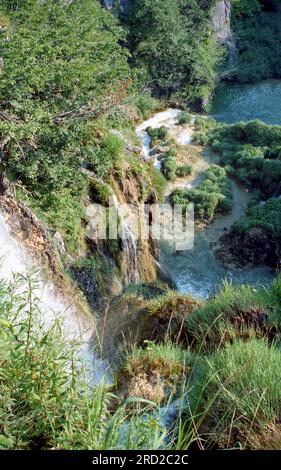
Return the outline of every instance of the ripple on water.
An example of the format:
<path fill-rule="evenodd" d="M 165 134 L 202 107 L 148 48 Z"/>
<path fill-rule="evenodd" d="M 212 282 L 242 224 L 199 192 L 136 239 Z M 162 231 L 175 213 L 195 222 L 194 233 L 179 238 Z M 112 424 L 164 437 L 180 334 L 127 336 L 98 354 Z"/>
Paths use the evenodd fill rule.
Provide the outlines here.
<path fill-rule="evenodd" d="M 213 99 L 210 114 L 216 119 L 223 122 L 230 123 L 259 119 L 268 124 L 272 124 L 281 125 L 281 80 L 270 80 L 252 84 L 244 84 L 246 85 L 228 83 L 219 85 Z"/>

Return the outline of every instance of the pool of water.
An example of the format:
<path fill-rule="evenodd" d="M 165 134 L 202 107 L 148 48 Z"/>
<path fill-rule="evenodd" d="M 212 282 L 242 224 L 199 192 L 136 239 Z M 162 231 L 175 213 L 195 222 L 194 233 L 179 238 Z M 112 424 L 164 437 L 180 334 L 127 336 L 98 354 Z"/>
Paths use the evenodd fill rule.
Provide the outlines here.
<path fill-rule="evenodd" d="M 219 85 L 213 98 L 210 113 L 216 120 L 228 123 L 233 123 L 241 121 L 246 121 L 255 119 L 259 119 L 268 124 L 276 124 L 281 125 L 281 80 L 269 80 L 254 84 L 248 84 L 244 85 L 227 83 Z"/>

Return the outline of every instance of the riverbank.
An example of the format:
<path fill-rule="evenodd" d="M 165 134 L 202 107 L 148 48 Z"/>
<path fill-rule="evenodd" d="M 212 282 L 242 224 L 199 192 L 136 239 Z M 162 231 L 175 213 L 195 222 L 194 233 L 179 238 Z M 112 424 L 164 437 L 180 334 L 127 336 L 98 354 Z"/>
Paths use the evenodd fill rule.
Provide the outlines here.
<path fill-rule="evenodd" d="M 204 227 L 196 226 L 194 246 L 192 250 L 181 252 L 176 252 L 174 246 L 165 240 L 160 243 L 160 262 L 162 267 L 179 291 L 193 296 L 206 298 L 217 290 L 223 281 L 227 279 L 239 285 L 240 283 L 261 284 L 270 282 L 274 275 L 270 268 L 264 267 L 248 267 L 241 269 L 234 266 L 223 266 L 216 256 L 215 252 L 218 248 L 220 239 L 245 212 L 252 196 L 247 189 L 242 187 L 233 180 L 231 183 L 233 195 L 233 206 L 229 213 L 225 215 L 217 214 L 213 222 Z M 170 109 L 157 114 L 136 128 L 137 134 L 141 140 L 144 154 L 146 159 L 152 159 L 156 165 L 162 154 L 155 157 L 152 151 L 149 137 L 145 130 L 148 127 L 159 128 L 164 125 L 168 132 L 168 137 L 175 142 L 177 147 L 175 159 L 177 165 L 188 164 L 192 165 L 192 175 L 176 179 L 168 182 L 165 194 L 167 200 L 174 189 L 189 189 L 196 188 L 201 182 L 205 172 L 211 165 L 218 162 L 218 156 L 214 153 L 207 151 L 201 146 L 192 144 L 192 137 L 195 130 L 194 123 L 196 116 L 192 117 L 191 123 L 180 125 L 176 122 L 180 111 L 175 109 Z M 182 135 L 189 136 L 183 144 Z"/>

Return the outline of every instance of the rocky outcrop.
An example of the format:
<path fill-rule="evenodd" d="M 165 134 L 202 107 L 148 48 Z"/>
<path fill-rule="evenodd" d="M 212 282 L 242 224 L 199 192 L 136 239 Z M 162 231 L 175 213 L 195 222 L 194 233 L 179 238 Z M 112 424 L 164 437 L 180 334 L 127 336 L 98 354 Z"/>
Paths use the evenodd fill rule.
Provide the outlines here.
<path fill-rule="evenodd" d="M 281 262 L 281 239 L 275 239 L 271 233 L 261 226 L 254 226 L 247 231 L 242 233 L 237 232 L 234 228 L 220 239 L 220 246 L 216 251 L 216 255 L 224 264 L 229 266 L 234 264 L 239 266 L 252 265 L 267 265 L 274 268 L 280 268 Z"/>
<path fill-rule="evenodd" d="M 229 54 L 229 61 L 232 61 L 235 51 L 235 41 L 233 33 L 231 29 L 231 0 L 218 0 L 212 8 L 211 11 L 211 20 L 213 29 L 215 33 L 216 38 L 219 43 L 224 45 L 227 47 Z"/>
<path fill-rule="evenodd" d="M 55 243 L 52 242 L 52 235 L 47 228 L 24 203 L 16 200 L 10 192 L 7 190 L 0 195 L 0 212 L 5 218 L 9 226 L 12 235 L 19 239 L 32 254 L 36 253 L 36 257 L 37 259 L 41 258 L 44 265 L 60 278 L 60 269 L 58 259 L 58 250 Z"/>
<path fill-rule="evenodd" d="M 119 13 L 126 15 L 128 14 L 132 6 L 133 0 L 121 0 L 118 2 L 115 1 L 117 0 L 102 0 L 102 3 L 105 8 L 110 11 L 113 11 L 115 6 L 119 9 L 118 10 Z"/>

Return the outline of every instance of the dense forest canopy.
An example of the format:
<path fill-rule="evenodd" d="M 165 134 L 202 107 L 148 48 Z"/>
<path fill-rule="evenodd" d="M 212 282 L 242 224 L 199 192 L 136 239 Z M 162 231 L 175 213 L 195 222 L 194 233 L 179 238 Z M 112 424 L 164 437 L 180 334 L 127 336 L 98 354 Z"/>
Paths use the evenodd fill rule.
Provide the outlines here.
<path fill-rule="evenodd" d="M 147 75 L 147 82 L 155 94 L 166 97 L 175 92 L 179 92 L 195 104 L 199 104 L 206 97 L 214 85 L 215 67 L 220 57 L 220 50 L 216 47 L 210 23 L 209 9 L 213 2 L 209 1 L 181 0 L 135 0 L 126 22 L 129 29 L 129 46 L 132 53 L 131 63 L 136 66 L 144 68 Z"/>
<path fill-rule="evenodd" d="M 0 0 L 0 236 L 4 235 L 4 256 L 15 241 L 20 254 L 29 257 L 21 234 L 32 233 L 36 243 L 29 250 L 39 259 L 42 254 L 56 261 L 48 282 L 71 302 L 70 317 L 74 323 L 85 308 L 95 331 L 86 345 L 92 350 L 94 343 L 113 364 L 111 385 L 88 386 L 88 374 L 81 365 L 75 341 L 64 335 L 60 319 L 46 329 L 37 292 L 38 274 L 14 277 L 11 282 L 0 279 L 0 449 L 145 449 L 280 449 L 281 382 L 281 277 L 266 286 L 232 285 L 232 279 L 239 281 L 244 268 L 272 268 L 272 278 L 280 266 L 281 238 L 281 126 L 269 126 L 258 120 L 227 125 L 190 111 L 201 111 L 218 80 L 217 66 L 224 57 L 223 49 L 215 40 L 211 25 L 210 10 L 217 0 L 135 0 L 131 10 L 124 16 L 110 13 L 96 0 Z M 215 226 L 218 243 L 207 236 L 190 263 L 183 259 L 188 270 L 196 269 L 196 299 L 172 289 L 178 284 L 166 276 L 165 264 L 158 252 L 163 248 L 150 240 L 132 240 L 130 228 L 123 223 L 122 235 L 106 244 L 86 236 L 86 210 L 96 201 L 108 212 L 108 200 L 113 194 L 116 200 L 116 219 L 125 219 L 122 203 L 151 204 L 164 200 L 185 207 L 193 201 L 197 226 L 196 236 L 220 214 L 221 231 Z M 281 11 L 277 0 L 233 0 L 232 24 L 237 46 L 236 59 L 225 76 L 238 82 L 248 82 L 263 78 L 281 77 Z M 172 126 L 148 127 L 142 131 L 149 142 L 151 160 L 145 160 L 135 126 L 176 103 L 175 116 Z M 219 244 L 229 259 L 218 270 L 230 274 L 231 282 L 224 281 L 216 295 L 209 288 L 215 254 Z M 2 201 L 11 206 L 13 233 L 9 233 L 9 221 L 2 217 Z M 128 279 L 123 274 L 130 263 L 139 276 Z M 234 193 L 238 192 L 252 198 L 248 207 Z M 208 299 L 201 300 L 200 284 L 206 283 Z M 170 131 L 184 132 L 184 143 L 178 141 Z M 60 237 L 63 248 L 59 251 L 52 232 Z M 172 253 L 172 264 L 178 264 L 181 253 Z M 33 234 L 34 219 L 42 230 Z M 14 209 L 25 207 L 22 218 Z M 224 214 L 231 214 L 225 226 Z M 232 253 L 225 239 L 230 237 Z"/>
<path fill-rule="evenodd" d="M 232 17 L 232 26 L 236 40 L 237 52 L 236 65 L 235 69 L 232 73 L 232 77 L 235 81 L 244 83 L 270 78 L 281 78 L 281 72 L 280 58 L 281 50 L 281 6 L 279 0 L 272 0 L 268 1 L 264 0 L 233 0 Z"/>
<path fill-rule="evenodd" d="M 2 60 L 2 69 L 0 85 L 1 116 L 0 125 L 0 136 L 10 139 L 5 148 L 5 157 L 0 163 L 11 179 L 21 183 L 36 202 L 36 207 L 48 214 L 48 220 L 57 225 L 75 241 L 82 214 L 79 201 L 86 189 L 86 182 L 79 169 L 83 162 L 91 163 L 100 177 L 106 175 L 111 165 L 111 155 L 96 141 L 93 131 L 93 120 L 121 101 L 125 97 L 131 82 L 131 74 L 128 64 L 128 51 L 119 44 L 125 36 L 115 17 L 102 8 L 98 2 L 90 0 L 75 0 L 67 4 L 50 0 L 43 2 L 33 0 L 13 2 L 4 0 L 1 4 L 0 56 Z"/>

